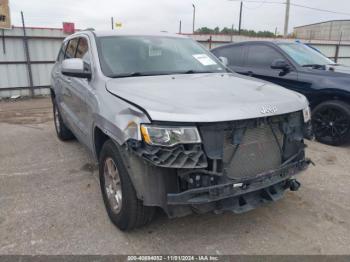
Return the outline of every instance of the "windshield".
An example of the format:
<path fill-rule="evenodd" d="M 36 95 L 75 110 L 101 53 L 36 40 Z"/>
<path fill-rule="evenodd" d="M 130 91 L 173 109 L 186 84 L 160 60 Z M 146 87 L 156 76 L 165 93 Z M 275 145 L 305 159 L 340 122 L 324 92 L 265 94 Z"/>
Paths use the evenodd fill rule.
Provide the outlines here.
<path fill-rule="evenodd" d="M 131 76 L 154 75 L 168 74 L 224 72 L 225 68 L 219 63 L 217 59 L 196 42 L 191 39 L 174 37 L 152 36 L 113 36 L 111 37 L 100 37 L 98 40 L 98 49 L 102 70 L 105 75 L 111 77 L 124 77 Z"/>
<path fill-rule="evenodd" d="M 278 45 L 295 61 L 295 62 L 301 66 L 312 65 L 320 65 L 324 66 L 325 65 L 334 64 L 334 62 L 315 50 L 303 44 L 295 43 L 283 43 Z"/>

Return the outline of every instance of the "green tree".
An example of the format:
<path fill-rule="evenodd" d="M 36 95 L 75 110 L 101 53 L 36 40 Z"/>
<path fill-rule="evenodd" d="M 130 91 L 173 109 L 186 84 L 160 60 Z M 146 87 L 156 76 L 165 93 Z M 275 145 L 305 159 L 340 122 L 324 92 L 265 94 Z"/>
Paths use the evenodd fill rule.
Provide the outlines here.
<path fill-rule="evenodd" d="M 207 27 L 203 27 L 198 29 L 197 28 L 196 33 L 205 34 L 209 34 L 213 33 L 213 30 Z"/>
<path fill-rule="evenodd" d="M 219 27 L 215 27 L 213 31 L 214 31 L 215 34 L 219 34 L 220 32 L 220 28 Z"/>
<path fill-rule="evenodd" d="M 220 30 L 220 29 L 218 26 L 214 28 L 214 29 L 206 27 L 203 27 L 196 30 L 196 33 L 203 34 L 220 34 L 218 33 L 225 34 L 238 34 L 238 30 L 234 29 L 233 31 L 231 28 L 225 27 L 224 28 Z M 242 29 L 241 31 L 241 35 L 255 37 L 276 37 L 274 33 L 266 30 L 264 31 L 256 31 L 252 30 Z"/>
<path fill-rule="evenodd" d="M 221 31 L 222 34 L 232 34 L 232 29 L 230 28 L 224 27 Z"/>

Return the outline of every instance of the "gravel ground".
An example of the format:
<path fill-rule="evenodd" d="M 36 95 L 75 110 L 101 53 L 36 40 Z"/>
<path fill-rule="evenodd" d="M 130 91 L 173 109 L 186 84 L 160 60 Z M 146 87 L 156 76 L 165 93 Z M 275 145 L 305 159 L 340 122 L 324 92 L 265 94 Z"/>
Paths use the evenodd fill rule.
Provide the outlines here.
<path fill-rule="evenodd" d="M 77 142 L 60 142 L 56 137 L 52 120 L 51 105 L 48 98 L 9 102 L 0 101 L 0 254 L 174 254 L 350 254 L 350 146 L 336 148 L 309 141 L 307 153 L 316 164 L 301 175 L 299 179 L 302 185 L 298 192 L 287 192 L 283 200 L 240 215 L 226 213 L 219 215 L 210 214 L 189 216 L 184 218 L 170 220 L 160 213 L 152 224 L 144 228 L 128 233 L 123 233 L 111 224 L 106 214 L 100 192 L 96 167 L 83 147 Z"/>

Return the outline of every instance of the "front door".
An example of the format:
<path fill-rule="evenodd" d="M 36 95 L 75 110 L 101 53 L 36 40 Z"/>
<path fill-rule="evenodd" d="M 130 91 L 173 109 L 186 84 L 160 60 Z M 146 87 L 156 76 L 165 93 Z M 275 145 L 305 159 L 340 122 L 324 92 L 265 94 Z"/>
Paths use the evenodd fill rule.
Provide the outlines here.
<path fill-rule="evenodd" d="M 288 61 L 282 54 L 272 47 L 265 45 L 261 45 L 257 44 L 255 45 L 248 45 L 246 59 L 245 58 L 244 69 L 240 73 L 268 81 L 292 90 L 299 91 L 300 93 L 300 85 L 298 79 L 298 74 L 292 64 L 290 64 L 290 69 L 286 70 L 276 69 L 272 69 L 271 66 L 273 61 L 279 59 L 283 60 Z"/>
<path fill-rule="evenodd" d="M 79 140 L 83 140 L 84 136 L 81 121 L 81 116 L 84 109 L 85 101 L 85 93 L 84 89 L 81 84 L 82 79 L 78 79 L 74 77 L 64 75 L 60 72 L 61 93 L 61 97 L 60 106 L 61 112 L 64 116 L 65 120 L 68 122 L 69 126 L 72 130 Z M 77 37 L 69 40 L 67 48 L 65 53 L 64 60 L 68 59 L 75 58 L 77 47 L 79 42 L 79 38 Z"/>
<path fill-rule="evenodd" d="M 90 146 L 90 142 L 89 138 L 90 132 L 90 123 L 88 111 L 89 109 L 87 103 L 87 98 L 89 93 L 94 90 L 91 84 L 91 79 L 80 78 L 76 77 L 71 77 L 71 84 L 77 97 L 74 101 L 75 105 L 73 106 L 77 109 L 76 113 L 79 120 L 78 123 L 79 132 L 81 135 L 81 140 L 85 145 Z M 84 65 L 84 69 L 87 71 L 91 71 L 92 68 L 89 44 L 88 38 L 82 35 L 79 39 L 77 49 L 75 53 L 75 58 L 83 59 Z"/>

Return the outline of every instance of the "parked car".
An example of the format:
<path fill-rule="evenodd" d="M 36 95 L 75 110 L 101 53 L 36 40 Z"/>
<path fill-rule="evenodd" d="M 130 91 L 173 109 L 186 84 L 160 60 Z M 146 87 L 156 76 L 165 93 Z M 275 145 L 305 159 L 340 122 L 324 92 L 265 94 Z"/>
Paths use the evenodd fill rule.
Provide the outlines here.
<path fill-rule="evenodd" d="M 164 34 L 156 35 L 121 35 L 113 32 L 82 31 L 65 38 L 52 72 L 51 90 L 55 125 L 58 138 L 65 140 L 75 137 L 83 144 L 99 163 L 100 184 L 104 202 L 111 221 L 121 229 L 126 230 L 144 225 L 151 221 L 156 207 L 161 207 L 169 217 L 178 217 L 193 213 L 228 210 L 239 213 L 253 209 L 263 203 L 279 200 L 286 189 L 297 190 L 300 185 L 294 176 L 306 168 L 310 162 L 305 156 L 303 135 L 310 121 L 308 102 L 304 96 L 272 84 L 242 77 L 227 71 L 217 58 L 191 39 L 181 36 Z"/>
<path fill-rule="evenodd" d="M 317 140 L 323 143 L 333 145 L 341 145 L 350 141 L 350 67 L 348 67 L 335 63 L 314 49 L 301 43 L 297 43 L 258 41 L 244 42 L 226 45 L 213 49 L 212 53 L 226 61 L 231 69 L 237 73 L 254 77 L 275 83 L 289 89 L 299 92 L 308 98 L 312 112 L 312 123 L 315 136 Z"/>

